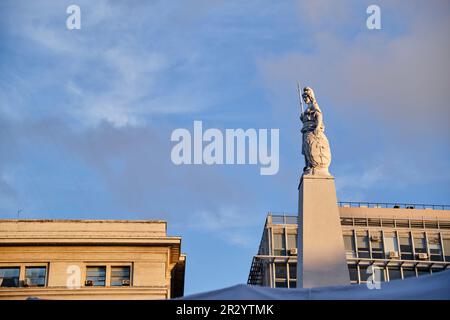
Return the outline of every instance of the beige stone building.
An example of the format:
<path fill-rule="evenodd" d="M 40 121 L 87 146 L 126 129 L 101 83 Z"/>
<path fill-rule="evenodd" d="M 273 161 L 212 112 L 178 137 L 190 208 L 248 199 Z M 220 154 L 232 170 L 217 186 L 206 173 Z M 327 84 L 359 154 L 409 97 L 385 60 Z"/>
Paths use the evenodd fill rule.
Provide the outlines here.
<path fill-rule="evenodd" d="M 182 238 L 167 236 L 167 225 L 165 221 L 95 220 L 0 220 L 0 299 L 25 299 L 29 298 L 52 299 L 164 299 L 182 296 L 184 288 L 185 256 L 180 252 Z"/>
<path fill-rule="evenodd" d="M 345 248 L 345 253 L 351 284 L 366 283 L 370 275 L 367 271 L 370 266 L 376 266 L 380 272 L 378 281 L 389 281 L 439 272 L 450 268 L 450 206 L 374 203 L 364 203 L 340 202 L 339 207 L 340 222 Z M 276 287 L 284 287 L 295 288 L 297 284 L 297 257 L 299 253 L 297 247 L 298 215 L 268 214 L 258 252 L 253 259 L 248 279 L 248 284 Z M 316 237 L 327 237 L 322 234 L 317 234 Z"/>

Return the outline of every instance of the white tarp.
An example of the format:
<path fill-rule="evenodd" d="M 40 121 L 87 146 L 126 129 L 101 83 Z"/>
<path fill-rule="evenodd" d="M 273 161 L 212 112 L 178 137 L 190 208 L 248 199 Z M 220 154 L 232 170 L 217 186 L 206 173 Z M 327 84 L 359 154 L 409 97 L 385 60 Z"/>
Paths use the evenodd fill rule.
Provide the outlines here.
<path fill-rule="evenodd" d="M 418 278 L 410 278 L 403 280 L 397 280 L 389 282 L 381 282 L 381 289 L 370 289 L 364 284 L 358 285 L 326 287 L 307 289 L 296 289 L 274 288 L 246 285 L 242 284 L 222 289 L 187 296 L 182 299 L 195 300 L 298 300 L 365 300 L 384 299 L 388 300 L 403 299 L 441 299 L 450 300 L 450 270 L 429 275 L 425 275 Z"/>

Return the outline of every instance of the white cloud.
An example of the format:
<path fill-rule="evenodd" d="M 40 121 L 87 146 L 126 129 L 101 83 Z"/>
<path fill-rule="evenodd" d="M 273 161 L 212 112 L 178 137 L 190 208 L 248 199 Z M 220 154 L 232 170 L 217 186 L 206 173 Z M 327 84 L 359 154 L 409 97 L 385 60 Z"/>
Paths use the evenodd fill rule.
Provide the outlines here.
<path fill-rule="evenodd" d="M 210 211 L 201 210 L 194 213 L 188 221 L 187 227 L 189 228 L 201 230 L 212 234 L 234 245 L 242 247 L 254 247 L 256 241 L 252 234 L 249 232 L 249 228 L 261 223 L 260 222 L 257 217 L 253 216 L 250 212 L 246 211 L 242 208 L 231 206 L 222 206 Z"/>
<path fill-rule="evenodd" d="M 41 67 L 42 70 L 36 82 L 26 71 L 22 76 L 27 80 L 26 85 L 18 81 L 14 84 L 22 94 L 30 90 L 39 91 L 52 90 L 55 97 L 62 97 L 64 108 L 48 104 L 44 108 L 47 116 L 58 114 L 67 116 L 78 121 L 83 125 L 94 126 L 105 120 L 118 127 L 127 125 L 134 126 L 145 123 L 149 116 L 161 114 L 182 114 L 201 111 L 209 106 L 211 95 L 198 89 L 207 83 L 206 76 L 198 76 L 195 71 L 197 66 L 202 61 L 186 59 L 182 52 L 175 52 L 165 44 L 173 40 L 159 36 L 160 28 L 170 27 L 163 17 L 170 13 L 158 11 L 159 7 L 151 3 L 141 3 L 132 9 L 110 1 L 86 2 L 79 3 L 82 10 L 82 29 L 70 31 L 66 29 L 64 23 L 60 23 L 66 15 L 63 4 L 53 5 L 46 1 L 8 9 L 11 15 L 5 22 L 8 34 L 20 39 L 33 59 L 38 59 L 49 67 Z M 10 92 L 5 91 L 6 98 L 14 107 L 14 114 L 26 117 L 30 112 L 28 103 L 19 99 Z M 182 71 L 184 76 L 191 77 L 190 81 L 182 83 L 171 82 L 172 72 L 177 69 Z M 156 38 L 162 45 L 153 44 Z M 163 6 L 167 12 L 167 6 Z"/>
<path fill-rule="evenodd" d="M 407 15 L 398 18 L 409 26 L 403 33 L 396 34 L 393 23 L 378 33 L 362 28 L 352 27 L 353 34 L 345 33 L 340 29 L 320 24 L 320 21 L 332 21 L 346 26 L 349 20 L 353 23 L 360 21 L 352 15 L 354 8 L 335 17 L 342 9 L 340 4 L 336 3 L 330 7 L 338 10 L 315 8 L 319 4 L 309 5 L 303 15 L 308 16 L 307 12 L 312 10 L 317 15 L 316 28 L 310 35 L 311 46 L 305 52 L 293 51 L 276 56 L 260 57 L 259 63 L 261 75 L 268 90 L 272 95 L 277 109 L 283 105 L 293 85 L 299 78 L 316 89 L 320 94 L 319 99 L 325 96 L 327 101 L 338 105 L 344 113 L 359 113 L 368 111 L 378 116 L 377 121 L 383 121 L 385 125 L 409 131 L 420 126 L 422 130 L 450 135 L 450 109 L 448 105 L 450 94 L 448 87 L 450 80 L 450 39 L 446 30 L 450 30 L 450 21 L 447 16 L 436 13 L 440 6 L 424 10 L 411 17 Z M 386 2 L 382 8 L 387 15 L 392 11 L 401 10 L 402 6 L 398 2 L 391 6 Z"/>

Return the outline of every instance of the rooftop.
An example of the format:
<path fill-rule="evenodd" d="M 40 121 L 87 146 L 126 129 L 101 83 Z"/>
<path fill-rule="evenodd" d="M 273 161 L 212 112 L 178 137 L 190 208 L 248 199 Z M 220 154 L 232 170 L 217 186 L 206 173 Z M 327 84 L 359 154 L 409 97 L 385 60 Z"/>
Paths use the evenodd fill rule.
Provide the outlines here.
<path fill-rule="evenodd" d="M 181 239 L 180 237 L 167 237 L 167 225 L 166 221 L 160 220 L 73 220 L 51 219 L 18 220 L 12 219 L 0 219 L 0 243 L 5 244 L 38 242 L 41 243 L 102 243 L 129 243 L 142 244 L 159 242 L 164 243 L 170 242 L 179 243 Z"/>

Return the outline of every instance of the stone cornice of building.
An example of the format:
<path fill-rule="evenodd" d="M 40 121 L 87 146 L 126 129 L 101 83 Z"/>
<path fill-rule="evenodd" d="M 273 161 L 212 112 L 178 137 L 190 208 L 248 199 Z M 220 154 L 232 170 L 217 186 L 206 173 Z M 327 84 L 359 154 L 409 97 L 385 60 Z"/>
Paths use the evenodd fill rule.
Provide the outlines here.
<path fill-rule="evenodd" d="M 75 220 L 0 220 L 0 239 L 7 239 L 16 238 L 20 241 L 27 239 L 34 239 L 40 241 L 57 241 L 61 243 L 65 241 L 71 242 L 76 241 L 87 242 L 91 241 L 112 242 L 120 242 L 125 240 L 132 243 L 148 241 L 154 243 L 164 241 L 172 242 L 181 239 L 178 237 L 167 237 L 167 222 L 160 220 Z"/>
<path fill-rule="evenodd" d="M 66 287 L 36 287 L 22 288 L 24 287 L 16 288 L 0 288 L 0 300 L 4 297 L 22 298 L 39 297 L 39 299 L 60 299 L 63 294 L 66 299 L 71 297 L 74 299 L 78 299 L 82 297 L 90 299 L 103 299 L 120 295 L 126 298 L 132 295 L 134 300 L 140 296 L 143 298 L 147 298 L 149 294 L 158 294 L 166 297 L 167 298 L 169 294 L 167 286 L 141 286 L 119 287 L 109 287 L 82 287 L 75 289 L 70 289 Z"/>
<path fill-rule="evenodd" d="M 77 223 L 131 223 L 144 223 L 148 224 L 161 223 L 166 224 L 166 220 L 125 220 L 103 219 L 85 219 L 87 220 L 81 219 L 0 219 L 0 222 L 54 222 Z"/>
<path fill-rule="evenodd" d="M 121 246 L 130 246 L 165 247 L 169 249 L 169 263 L 177 263 L 180 258 L 181 250 L 181 237 L 167 236 L 167 222 L 160 220 L 42 220 L 22 220 L 0 220 L 0 245 L 5 246 Z"/>
<path fill-rule="evenodd" d="M 18 236 L 13 234 L 9 235 L 4 235 L 0 234 L 0 245 L 19 245 L 24 244 L 31 245 L 29 244 L 44 245 L 141 245 L 145 246 L 166 245 L 180 245 L 181 239 L 180 237 L 150 237 L 132 238 L 128 237 L 120 238 L 113 238 L 85 237 L 78 237 L 68 238 L 67 236 L 63 237 L 40 237 L 32 236 L 34 237 Z"/>

